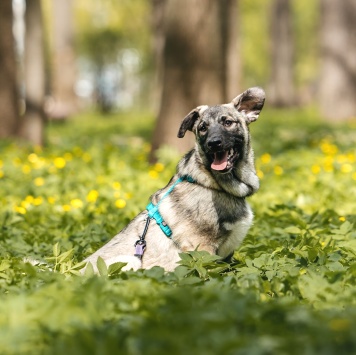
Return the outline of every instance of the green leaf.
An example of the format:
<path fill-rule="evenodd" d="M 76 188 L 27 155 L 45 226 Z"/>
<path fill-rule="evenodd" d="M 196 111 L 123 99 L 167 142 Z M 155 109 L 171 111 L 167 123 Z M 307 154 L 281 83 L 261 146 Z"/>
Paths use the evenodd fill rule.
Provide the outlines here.
<path fill-rule="evenodd" d="M 191 269 L 185 266 L 181 265 L 175 268 L 174 273 L 177 277 L 179 279 L 181 279 L 185 277 L 190 273 L 191 273 Z"/>
<path fill-rule="evenodd" d="M 267 271 L 265 272 L 266 276 L 270 282 L 272 280 L 276 273 L 274 270 L 269 270 L 271 271 Z"/>
<path fill-rule="evenodd" d="M 74 249 L 70 249 L 72 250 L 69 250 L 59 255 L 58 256 L 58 263 L 61 263 L 68 260 L 70 258 L 74 251 Z"/>
<path fill-rule="evenodd" d="M 128 263 L 121 262 L 117 262 L 112 264 L 108 266 L 108 275 L 112 276 L 121 272 L 122 268 L 126 266 L 127 264 Z"/>
<path fill-rule="evenodd" d="M 97 268 L 100 275 L 101 276 L 108 276 L 108 269 L 106 264 L 104 260 L 99 256 L 97 260 Z"/>
<path fill-rule="evenodd" d="M 53 246 L 53 253 L 54 257 L 58 257 L 60 254 L 60 246 L 58 242 L 54 245 Z"/>
<path fill-rule="evenodd" d="M 289 234 L 301 234 L 302 230 L 297 227 L 293 226 L 292 226 L 285 228 L 284 231 Z"/>
<path fill-rule="evenodd" d="M 186 261 L 188 262 L 192 261 L 192 255 L 191 257 L 190 253 L 179 253 L 179 257 L 183 260 L 181 261 Z"/>
<path fill-rule="evenodd" d="M 95 274 L 94 269 L 92 263 L 88 262 L 84 272 L 84 276 L 89 277 L 93 276 Z"/>
<path fill-rule="evenodd" d="M 318 250 L 317 250 L 313 248 L 309 248 L 308 251 L 308 259 L 310 262 L 314 262 L 316 259 L 318 255 Z"/>
<path fill-rule="evenodd" d="M 203 282 L 204 281 L 200 278 L 195 276 L 189 276 L 191 277 L 187 277 L 180 280 L 179 283 L 181 285 L 193 285 L 202 284 Z"/>
<path fill-rule="evenodd" d="M 149 277 L 154 279 L 159 280 L 163 279 L 165 272 L 165 271 L 162 267 L 156 266 L 144 271 L 144 274 Z"/>
<path fill-rule="evenodd" d="M 330 262 L 326 264 L 326 267 L 331 271 L 344 271 L 345 269 L 344 267 L 340 262 L 336 261 L 334 262 Z"/>

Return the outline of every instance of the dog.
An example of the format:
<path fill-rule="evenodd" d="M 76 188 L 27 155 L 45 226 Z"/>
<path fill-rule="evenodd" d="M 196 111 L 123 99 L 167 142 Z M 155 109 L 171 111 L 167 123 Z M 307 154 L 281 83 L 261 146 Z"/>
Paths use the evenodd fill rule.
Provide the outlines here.
<path fill-rule="evenodd" d="M 107 266 L 117 262 L 127 263 L 123 270 L 146 268 L 159 266 L 168 271 L 174 270 L 180 258 L 178 253 L 195 250 L 204 250 L 217 255 L 224 259 L 232 255 L 246 235 L 252 223 L 253 213 L 245 198 L 259 190 L 259 182 L 254 165 L 254 157 L 249 130 L 249 124 L 257 120 L 264 104 L 265 94 L 262 88 L 252 87 L 233 99 L 231 103 L 214 106 L 199 106 L 190 112 L 183 120 L 178 132 L 178 137 L 182 139 L 187 131 L 192 131 L 196 138 L 195 147 L 179 161 L 176 173 L 165 187 L 151 196 L 151 203 L 118 234 L 105 245 L 85 260 L 86 263 L 91 263 L 95 271 L 98 257 L 102 258 Z"/>

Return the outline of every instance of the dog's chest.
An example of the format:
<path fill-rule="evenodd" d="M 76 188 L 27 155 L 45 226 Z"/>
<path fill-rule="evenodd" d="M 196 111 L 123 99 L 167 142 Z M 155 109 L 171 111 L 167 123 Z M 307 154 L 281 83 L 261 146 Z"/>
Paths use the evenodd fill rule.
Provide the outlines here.
<path fill-rule="evenodd" d="M 167 201 L 162 204 L 162 214 L 166 215 L 167 222 L 175 225 L 179 224 L 180 226 L 187 225 L 187 232 L 207 236 L 214 239 L 224 238 L 234 234 L 240 234 L 239 230 L 246 224 L 250 225 L 250 214 L 253 215 L 244 199 L 237 198 L 225 193 L 197 186 L 187 186 L 184 188 L 175 190 Z"/>

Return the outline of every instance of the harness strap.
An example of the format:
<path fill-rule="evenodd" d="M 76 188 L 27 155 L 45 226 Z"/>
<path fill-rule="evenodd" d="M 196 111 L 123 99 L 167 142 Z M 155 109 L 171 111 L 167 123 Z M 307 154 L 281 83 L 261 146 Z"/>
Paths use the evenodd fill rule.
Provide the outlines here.
<path fill-rule="evenodd" d="M 142 259 L 146 246 L 145 236 L 146 236 L 151 219 L 154 219 L 164 233 L 170 239 L 172 235 L 172 231 L 163 219 L 159 211 L 159 206 L 164 199 L 173 191 L 177 184 L 182 183 L 180 182 L 186 181 L 191 183 L 195 183 L 195 181 L 192 177 L 188 175 L 184 175 L 176 180 L 172 185 L 161 198 L 155 206 L 151 201 L 147 206 L 146 209 L 148 213 L 144 230 L 139 240 L 136 241 L 135 246 L 135 256 Z"/>
<path fill-rule="evenodd" d="M 176 180 L 174 184 L 170 187 L 158 202 L 155 206 L 152 202 L 148 204 L 146 208 L 148 212 L 148 216 L 156 221 L 156 222 L 167 237 L 170 238 L 172 234 L 172 232 L 170 228 L 166 223 L 161 215 L 159 211 L 159 206 L 164 199 L 171 193 L 178 184 L 184 181 L 191 182 L 189 183 L 194 183 L 195 181 L 191 176 L 185 175 Z"/>

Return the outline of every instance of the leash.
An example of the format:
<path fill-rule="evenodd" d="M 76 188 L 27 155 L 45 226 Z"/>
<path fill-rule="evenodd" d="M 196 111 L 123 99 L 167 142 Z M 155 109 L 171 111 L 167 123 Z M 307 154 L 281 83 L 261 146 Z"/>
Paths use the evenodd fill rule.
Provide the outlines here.
<path fill-rule="evenodd" d="M 195 183 L 195 181 L 192 177 L 188 175 L 184 175 L 176 180 L 174 184 L 170 187 L 157 203 L 155 206 L 151 201 L 146 207 L 147 212 L 148 210 L 148 215 L 146 219 L 146 223 L 142 234 L 136 242 L 134 246 L 135 246 L 135 256 L 141 260 L 143 256 L 144 252 L 146 248 L 146 243 L 145 239 L 148 229 L 150 223 L 153 218 L 161 229 L 166 236 L 166 237 L 171 238 L 172 234 L 172 230 L 170 228 L 164 220 L 159 211 L 159 207 L 161 203 L 174 189 L 180 182 L 186 181 L 191 183 Z"/>

